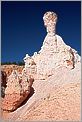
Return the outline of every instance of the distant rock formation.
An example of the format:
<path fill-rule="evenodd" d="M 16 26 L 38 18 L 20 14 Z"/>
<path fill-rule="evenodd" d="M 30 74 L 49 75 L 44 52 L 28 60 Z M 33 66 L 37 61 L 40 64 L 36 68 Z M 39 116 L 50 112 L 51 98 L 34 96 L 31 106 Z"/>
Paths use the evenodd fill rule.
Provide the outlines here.
<path fill-rule="evenodd" d="M 8 78 L 10 76 L 13 70 L 17 70 L 20 74 L 21 73 L 24 67 L 25 66 L 20 66 L 12 64 L 13 65 L 3 65 L 1 66 L 1 70 L 5 72 Z"/>

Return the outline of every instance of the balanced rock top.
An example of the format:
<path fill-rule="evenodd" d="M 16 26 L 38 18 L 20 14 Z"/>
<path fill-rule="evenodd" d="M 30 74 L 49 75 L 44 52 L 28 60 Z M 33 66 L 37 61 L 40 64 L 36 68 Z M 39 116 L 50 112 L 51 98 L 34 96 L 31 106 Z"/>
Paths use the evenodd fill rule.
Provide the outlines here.
<path fill-rule="evenodd" d="M 57 20 L 57 16 L 56 13 L 52 12 L 46 12 L 43 17 L 45 27 L 46 27 L 48 34 L 53 35 L 55 35 L 56 25 Z"/>
<path fill-rule="evenodd" d="M 40 75 L 44 76 L 52 74 L 52 72 L 55 72 L 53 71 L 60 67 L 65 67 L 69 69 L 71 69 L 75 68 L 75 67 L 78 61 L 79 63 L 80 61 L 80 57 L 77 52 L 77 51 L 73 49 L 69 46 L 65 44 L 63 40 L 60 36 L 56 34 L 56 28 L 57 18 L 57 14 L 53 12 L 49 12 L 51 11 L 47 12 L 46 12 L 43 17 L 45 28 L 46 26 L 47 34 L 43 42 L 43 44 L 40 51 L 35 53 L 34 54 L 34 55 L 29 58 L 24 58 L 25 60 L 25 70 L 29 71 L 28 67 L 30 66 L 30 70 L 32 69 L 34 73 L 34 71 L 35 69 L 35 74 L 37 74 L 37 76 L 41 76 Z M 29 59 L 33 61 L 35 65 L 33 65 L 31 66 L 29 63 L 28 65 Z M 34 67 L 34 69 L 33 69 L 32 67 Z"/>

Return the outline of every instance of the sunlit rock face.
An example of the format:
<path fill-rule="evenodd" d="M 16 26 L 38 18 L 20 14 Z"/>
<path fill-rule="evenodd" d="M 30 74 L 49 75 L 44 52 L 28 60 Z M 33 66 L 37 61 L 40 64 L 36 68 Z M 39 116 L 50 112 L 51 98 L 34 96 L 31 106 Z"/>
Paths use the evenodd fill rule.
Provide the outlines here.
<path fill-rule="evenodd" d="M 72 69 L 76 67 L 74 66 L 76 66 L 79 61 L 80 63 L 80 57 L 77 52 L 77 51 L 71 48 L 70 46 L 66 45 L 62 38 L 58 35 L 56 33 L 57 14 L 53 12 L 46 12 L 43 17 L 44 25 L 46 28 L 47 34 L 43 42 L 43 44 L 40 51 L 37 53 L 36 51 L 32 57 L 28 56 L 28 55 L 27 53 L 25 59 L 24 57 L 25 65 L 25 70 L 29 71 L 32 74 L 30 75 L 34 74 L 38 74 L 34 76 L 36 76 L 40 78 L 40 77 L 44 77 L 50 75 L 52 75 L 57 68 L 61 67 L 65 67 L 69 69 Z M 30 70 L 28 70 L 29 68 L 27 67 L 30 67 Z M 33 74 L 32 72 L 33 70 Z"/>
<path fill-rule="evenodd" d="M 56 29 L 57 17 L 56 13 L 52 12 L 46 12 L 43 17 L 45 27 L 46 27 L 47 34 L 44 40 L 41 48 L 39 52 L 34 52 L 34 56 L 29 56 L 27 53 L 24 59 L 25 65 L 21 73 L 18 73 L 19 70 L 13 70 L 13 71 L 10 76 L 10 72 L 8 73 L 7 82 L 8 83 L 4 82 L 6 78 L 6 74 L 2 72 L 2 86 L 6 85 L 5 91 L 4 89 L 2 89 L 5 96 L 2 100 L 2 108 L 3 110 L 14 111 L 9 115 L 10 120 L 26 121 L 33 120 L 37 121 L 41 120 L 46 121 L 50 120 L 56 121 L 63 120 L 63 121 L 67 120 L 76 121 L 80 120 L 80 101 L 81 95 L 80 91 L 81 77 L 81 61 L 80 63 L 81 58 L 78 54 L 77 51 L 70 47 L 70 46 L 66 45 L 62 38 L 58 35 L 56 33 Z M 19 107 L 21 104 L 25 99 L 28 101 L 23 105 L 24 106 Z M 26 97 L 27 98 L 30 92 L 32 96 L 27 100 Z M 31 86 L 33 87 L 33 91 L 31 90 Z M 15 111 L 13 110 L 18 109 Z M 15 68 L 18 69 L 20 68 Z M 11 70 L 6 70 L 9 71 Z"/>
<path fill-rule="evenodd" d="M 56 28 L 57 17 L 56 13 L 52 12 L 46 12 L 43 17 L 44 23 L 45 26 L 48 34 L 53 36 L 54 34 L 55 36 Z"/>
<path fill-rule="evenodd" d="M 7 85 L 5 89 L 5 96 L 2 100 L 2 109 L 8 111 L 13 111 L 19 107 L 21 103 L 25 100 L 30 93 L 30 88 L 32 85 L 32 81 L 34 80 L 29 77 L 25 77 L 25 76 L 24 72 L 23 75 L 19 75 L 19 73 L 15 70 L 13 70 L 13 71 L 10 76 L 9 76 L 7 81 Z"/>

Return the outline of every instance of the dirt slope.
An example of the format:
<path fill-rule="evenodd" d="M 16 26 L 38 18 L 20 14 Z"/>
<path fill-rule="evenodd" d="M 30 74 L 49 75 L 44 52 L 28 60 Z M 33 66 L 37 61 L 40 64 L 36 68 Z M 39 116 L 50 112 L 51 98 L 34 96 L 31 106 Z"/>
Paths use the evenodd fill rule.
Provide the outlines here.
<path fill-rule="evenodd" d="M 15 111 L 11 113 L 3 113 L 3 117 L 6 119 L 15 120 L 13 121 L 18 120 L 52 120 L 56 121 L 54 120 L 71 120 L 76 121 L 80 120 L 80 96 L 80 81 L 81 81 L 79 65 L 76 68 L 70 71 L 68 69 L 64 68 L 60 68 L 55 72 L 53 76 L 51 76 L 45 80 L 35 80 L 32 87 L 32 93 L 29 98 L 28 100 L 28 97 L 24 104 Z M 79 72 L 76 72 L 77 71 Z"/>

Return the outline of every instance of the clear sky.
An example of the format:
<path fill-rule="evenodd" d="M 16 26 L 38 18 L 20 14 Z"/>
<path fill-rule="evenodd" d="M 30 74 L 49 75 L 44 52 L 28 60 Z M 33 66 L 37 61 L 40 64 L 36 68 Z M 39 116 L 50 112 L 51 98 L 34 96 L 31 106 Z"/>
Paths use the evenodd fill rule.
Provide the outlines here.
<path fill-rule="evenodd" d="M 27 53 L 31 56 L 35 52 L 39 51 L 44 39 L 46 35 L 46 30 L 44 26 L 43 20 L 43 16 L 45 12 L 50 11 L 56 12 L 58 16 L 58 20 L 56 28 L 56 33 L 61 36 L 66 44 L 77 50 L 80 55 L 81 53 L 81 3 L 79 0 L 78 2 L 72 1 L 74 2 L 68 1 L 63 1 L 59 2 L 55 1 L 39 1 L 35 2 L 31 1 L 8 1 L 2 1 L 1 4 L 1 56 L 2 62 L 11 61 L 22 61 L 26 54 Z"/>

